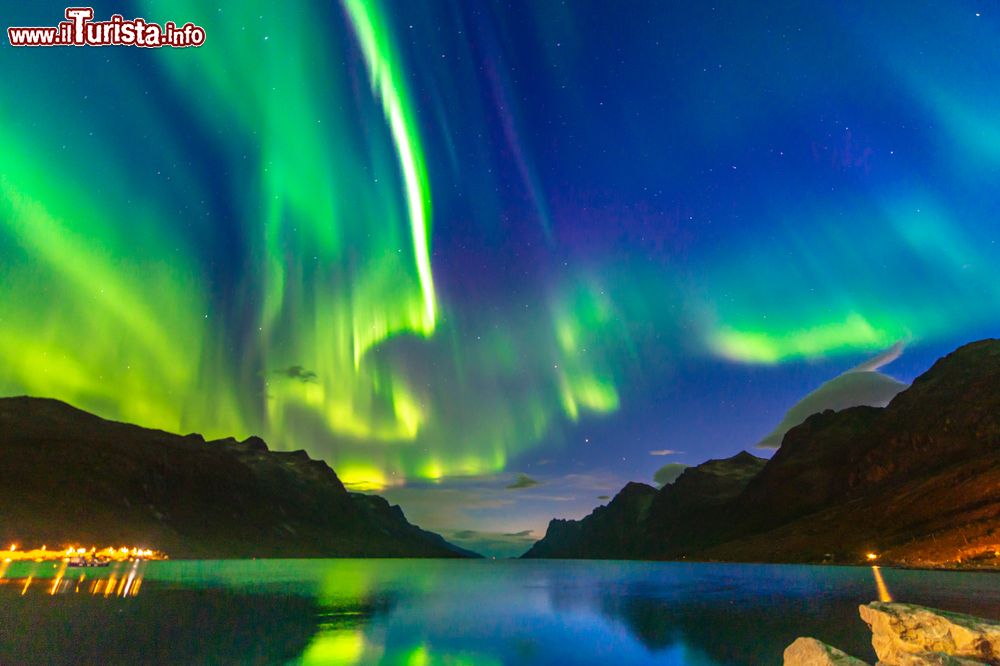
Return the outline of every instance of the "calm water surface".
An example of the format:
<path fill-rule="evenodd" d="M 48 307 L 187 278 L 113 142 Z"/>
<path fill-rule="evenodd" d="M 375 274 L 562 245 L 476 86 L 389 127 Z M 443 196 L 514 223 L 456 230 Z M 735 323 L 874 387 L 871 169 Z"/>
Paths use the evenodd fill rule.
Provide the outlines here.
<path fill-rule="evenodd" d="M 871 568 L 565 561 L 322 560 L 263 560 L 255 561 L 181 561 L 118 565 L 109 569 L 73 570 L 49 563 L 0 563 L 0 663 L 108 663 L 447 664 L 780 664 L 782 649 L 798 635 L 811 635 L 874 662 L 869 635 L 856 607 L 879 597 Z M 918 572 L 882 569 L 885 585 L 896 600 L 1000 618 L 1000 575 L 988 573 Z"/>

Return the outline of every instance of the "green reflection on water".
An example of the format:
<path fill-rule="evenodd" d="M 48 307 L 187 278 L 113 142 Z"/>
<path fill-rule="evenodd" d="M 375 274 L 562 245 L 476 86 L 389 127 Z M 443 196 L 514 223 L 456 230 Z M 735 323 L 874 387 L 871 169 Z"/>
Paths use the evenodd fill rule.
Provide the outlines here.
<path fill-rule="evenodd" d="M 560 664 L 703 664 L 780 663 L 782 649 L 798 635 L 812 635 L 870 660 L 870 635 L 857 615 L 857 606 L 878 596 L 871 568 L 571 561 L 319 560 L 263 560 L 259 561 L 174 561 L 116 565 L 106 569 L 73 569 L 47 563 L 12 563 L 0 569 L 0 663 L 34 663 L 41 654 L 58 663 L 231 663 L 441 665 Z M 990 617 L 1000 615 L 1000 575 L 879 570 L 897 600 Z M 124 589 L 139 589 L 135 594 L 117 594 Z"/>

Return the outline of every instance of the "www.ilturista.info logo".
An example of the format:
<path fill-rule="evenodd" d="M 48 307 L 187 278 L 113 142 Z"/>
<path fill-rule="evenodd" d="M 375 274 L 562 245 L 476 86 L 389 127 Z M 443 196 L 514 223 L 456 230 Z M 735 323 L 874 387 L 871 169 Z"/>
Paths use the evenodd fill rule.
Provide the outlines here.
<path fill-rule="evenodd" d="M 66 21 L 62 21 L 55 27 L 8 27 L 7 32 L 11 46 L 20 47 L 83 46 L 135 46 L 147 48 L 170 47 L 199 47 L 205 42 L 206 34 L 203 28 L 189 22 L 179 27 L 172 20 L 162 25 L 147 22 L 142 18 L 127 20 L 121 15 L 112 15 L 108 21 L 93 22 L 94 12 L 92 7 L 70 7 L 65 10 Z"/>

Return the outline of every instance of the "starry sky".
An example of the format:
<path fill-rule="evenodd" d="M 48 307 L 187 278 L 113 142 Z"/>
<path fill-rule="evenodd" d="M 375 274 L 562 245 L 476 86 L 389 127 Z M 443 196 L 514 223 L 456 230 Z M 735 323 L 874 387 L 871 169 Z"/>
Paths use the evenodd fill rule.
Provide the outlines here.
<path fill-rule="evenodd" d="M 489 554 L 522 552 L 553 516 L 579 518 L 631 480 L 651 482 L 657 469 L 755 449 L 801 398 L 858 367 L 900 387 L 959 344 L 995 334 L 1000 320 L 1000 189 L 1000 7 L 991 2 L 682 3 L 512 0 L 345 0 L 317 3 L 153 1 L 94 3 L 95 15 L 195 23 L 206 29 L 206 45 L 196 49 L 80 48 L 16 49 L 0 41 L 0 394 L 54 397 L 113 419 L 209 437 L 262 435 L 274 449 L 304 449 L 330 463 L 351 490 L 378 492 L 401 504 L 413 521 Z M 56 25 L 65 5 L 1 1 L 3 27 Z"/>

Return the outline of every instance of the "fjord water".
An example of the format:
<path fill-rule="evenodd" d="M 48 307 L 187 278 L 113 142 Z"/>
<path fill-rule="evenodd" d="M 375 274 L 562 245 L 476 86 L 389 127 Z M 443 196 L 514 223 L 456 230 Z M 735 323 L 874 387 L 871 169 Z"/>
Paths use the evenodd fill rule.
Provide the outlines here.
<path fill-rule="evenodd" d="M 54 563 L 0 563 L 0 663 L 57 663 L 518 664 L 779 664 L 783 648 L 799 635 L 811 635 L 874 662 L 868 630 L 858 617 L 857 606 L 879 598 L 871 568 L 580 561 L 375 560 L 170 561 L 115 565 L 108 569 L 69 569 Z M 1000 618 L 1000 576 L 988 573 L 929 572 L 881 569 L 885 585 L 896 600 Z"/>

